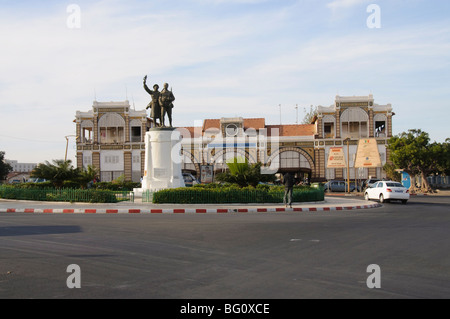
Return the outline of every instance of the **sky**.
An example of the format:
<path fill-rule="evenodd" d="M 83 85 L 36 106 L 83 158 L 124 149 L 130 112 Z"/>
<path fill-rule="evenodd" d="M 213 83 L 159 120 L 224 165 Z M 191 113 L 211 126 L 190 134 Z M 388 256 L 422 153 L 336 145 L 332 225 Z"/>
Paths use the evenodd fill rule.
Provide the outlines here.
<path fill-rule="evenodd" d="M 142 86 L 142 78 L 148 74 L 148 85 L 168 83 L 176 97 L 173 119 L 174 126 L 193 126 L 208 118 L 234 117 L 255 118 L 264 117 L 269 124 L 291 124 L 300 123 L 310 106 L 331 106 L 336 95 L 346 96 L 374 94 L 375 103 L 383 105 L 391 103 L 394 110 L 393 133 L 398 134 L 413 128 L 428 132 L 432 141 L 442 142 L 449 137 L 450 93 L 450 0 L 189 0 L 21 1 L 0 0 L 0 151 L 5 152 L 5 158 L 25 163 L 39 163 L 64 158 L 67 146 L 69 159 L 76 163 L 75 138 L 70 136 L 77 132 L 74 121 L 76 111 L 91 111 L 93 102 L 128 101 L 137 110 L 143 110 L 151 99 Z"/>

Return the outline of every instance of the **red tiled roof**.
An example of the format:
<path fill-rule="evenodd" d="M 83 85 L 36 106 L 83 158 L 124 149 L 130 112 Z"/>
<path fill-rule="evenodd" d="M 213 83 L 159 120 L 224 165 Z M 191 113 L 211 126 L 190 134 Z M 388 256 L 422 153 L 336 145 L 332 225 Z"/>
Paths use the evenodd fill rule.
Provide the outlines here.
<path fill-rule="evenodd" d="M 279 136 L 312 136 L 316 134 L 315 126 L 314 124 L 274 125 L 265 125 L 265 118 L 253 118 L 251 119 L 244 119 L 244 130 L 251 128 L 256 130 L 263 129 L 267 129 L 267 135 L 272 137 L 272 129 L 279 129 Z M 215 129 L 220 130 L 221 128 L 220 123 L 220 119 L 206 119 L 203 124 L 202 131 L 202 135 L 207 130 Z M 190 137 L 194 137 L 195 128 L 196 127 L 184 127 L 189 132 L 190 136 L 184 136 L 188 133 L 186 131 L 182 132 L 183 138 Z M 277 133 L 273 131 L 274 135 Z M 195 137 L 199 137 L 198 134 Z M 197 132 L 199 129 L 197 127 Z"/>
<path fill-rule="evenodd" d="M 311 136 L 316 134 L 315 128 L 315 124 L 302 124 L 298 125 L 270 125 L 266 126 L 268 133 L 267 131 L 268 136 L 271 136 L 271 129 L 279 129 L 279 136 Z"/>
<path fill-rule="evenodd" d="M 247 128 L 252 128 L 257 130 L 265 128 L 265 119 L 263 118 L 254 118 L 250 119 L 244 119 L 244 130 L 249 129 Z"/>
<path fill-rule="evenodd" d="M 201 137 L 202 135 L 202 128 L 200 127 L 183 127 L 181 128 L 177 128 L 177 130 L 181 132 L 182 138 L 194 138 Z"/>
<path fill-rule="evenodd" d="M 220 119 L 205 119 L 204 121 L 203 128 L 203 132 L 207 130 L 212 128 L 215 129 L 219 129 L 219 131 L 221 127 L 220 124 Z"/>

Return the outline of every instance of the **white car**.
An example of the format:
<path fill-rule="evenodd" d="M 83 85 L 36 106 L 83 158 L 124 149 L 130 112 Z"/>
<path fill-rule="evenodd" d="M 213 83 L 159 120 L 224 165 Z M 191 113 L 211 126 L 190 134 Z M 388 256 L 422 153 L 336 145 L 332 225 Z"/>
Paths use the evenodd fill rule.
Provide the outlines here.
<path fill-rule="evenodd" d="M 382 203 L 387 202 L 391 200 L 401 200 L 403 204 L 406 204 L 409 199 L 410 199 L 410 195 L 408 189 L 404 187 L 401 183 L 393 181 L 380 181 L 375 183 L 370 187 L 365 190 L 365 199 L 369 200 L 373 199 L 378 200 Z"/>

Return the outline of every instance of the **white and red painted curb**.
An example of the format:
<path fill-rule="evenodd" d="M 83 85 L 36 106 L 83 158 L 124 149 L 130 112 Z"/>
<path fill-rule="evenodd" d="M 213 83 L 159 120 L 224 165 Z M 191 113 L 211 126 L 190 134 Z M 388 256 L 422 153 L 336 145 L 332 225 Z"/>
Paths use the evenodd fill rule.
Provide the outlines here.
<path fill-rule="evenodd" d="M 328 207 L 312 207 L 274 208 L 233 208 L 203 209 L 199 208 L 195 209 L 42 209 L 28 208 L 22 209 L 14 208 L 4 209 L 0 208 L 0 213 L 19 213 L 42 214 L 161 214 L 165 213 L 184 214 L 189 214 L 224 213 L 253 213 L 276 212 L 307 212 L 330 211 L 356 210 L 361 209 L 367 209 L 380 207 L 382 206 L 376 203 L 370 205 L 350 206 Z"/>

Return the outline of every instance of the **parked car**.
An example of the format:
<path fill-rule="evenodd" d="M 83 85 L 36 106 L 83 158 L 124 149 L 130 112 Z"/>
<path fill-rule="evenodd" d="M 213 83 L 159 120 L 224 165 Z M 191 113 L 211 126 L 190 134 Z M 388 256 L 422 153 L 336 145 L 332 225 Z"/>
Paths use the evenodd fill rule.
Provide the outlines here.
<path fill-rule="evenodd" d="M 196 178 L 196 177 L 189 173 L 183 173 L 183 177 L 184 181 L 186 187 L 190 187 L 192 186 L 200 183 Z"/>
<path fill-rule="evenodd" d="M 347 190 L 347 182 L 343 181 L 327 181 L 329 182 L 325 183 L 324 188 L 325 191 L 338 192 L 346 192 Z M 355 184 L 351 182 L 350 183 L 350 192 L 357 190 L 359 191 L 359 187 L 355 187 Z"/>
<path fill-rule="evenodd" d="M 370 187 L 365 190 L 365 199 L 368 200 L 374 199 L 375 200 L 379 200 L 381 203 L 390 201 L 391 200 L 400 200 L 405 205 L 410 198 L 410 195 L 408 189 L 404 187 L 401 183 L 393 181 L 380 181 L 375 183 Z"/>

